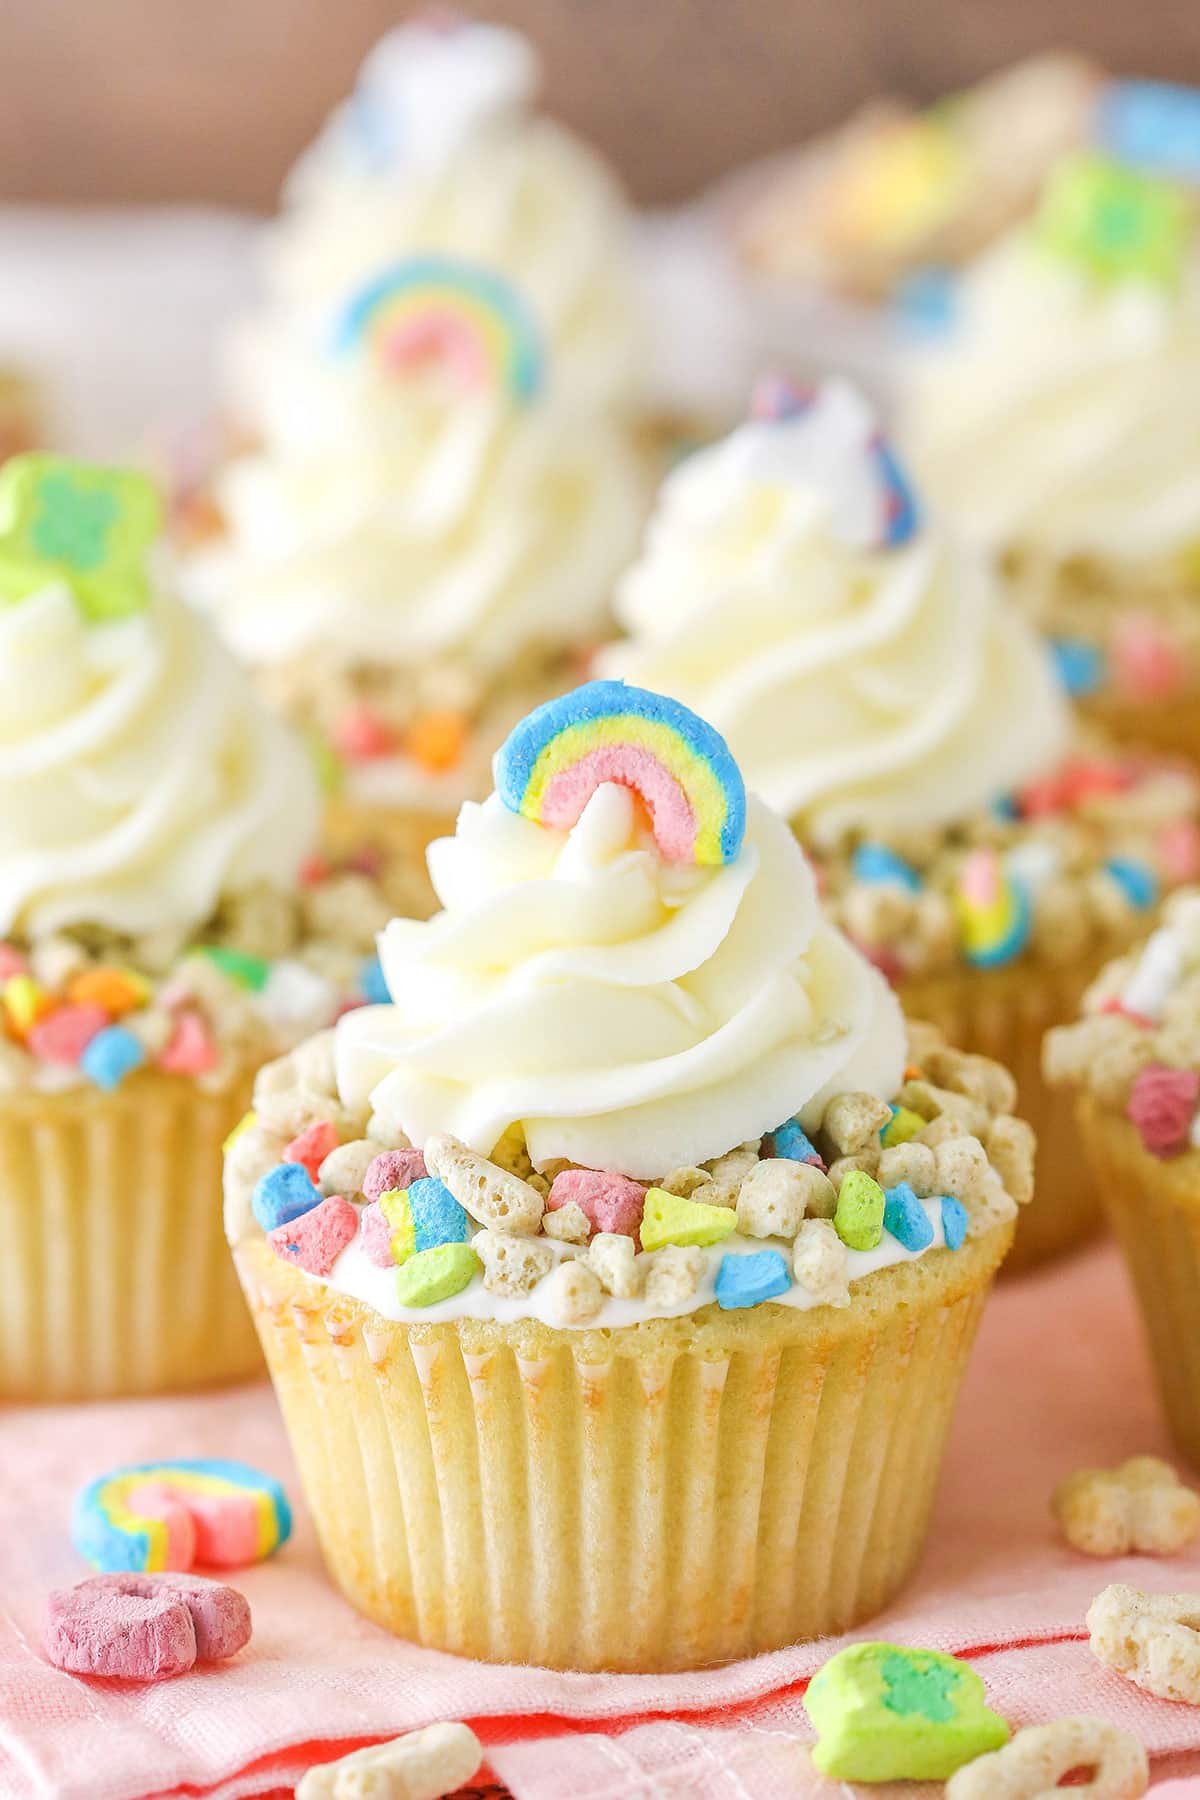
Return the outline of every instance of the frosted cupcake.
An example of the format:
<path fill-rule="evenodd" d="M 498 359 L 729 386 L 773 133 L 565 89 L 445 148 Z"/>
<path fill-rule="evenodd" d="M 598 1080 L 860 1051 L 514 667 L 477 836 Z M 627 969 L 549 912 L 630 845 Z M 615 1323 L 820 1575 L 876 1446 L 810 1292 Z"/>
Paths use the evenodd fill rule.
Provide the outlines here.
<path fill-rule="evenodd" d="M 911 363 L 905 403 L 906 443 L 927 490 L 944 512 L 1001 559 L 1016 596 L 1054 644 L 1069 684 L 1087 709 L 1129 740 L 1200 752 L 1200 268 L 1193 222 L 1182 189 L 1090 156 L 1060 166 L 1033 224 L 998 243 L 965 273 L 953 294 L 950 329 Z"/>
<path fill-rule="evenodd" d="M 1014 1072 L 1044 1148 L 1038 1202 L 1022 1220 L 1016 1256 L 1026 1261 L 1069 1242 L 1096 1221 L 1095 1202 L 1074 1178 L 1075 1147 L 1051 1121 L 1039 1063 L 1042 1031 L 1070 1016 L 1100 963 L 1140 928 L 1161 889 L 1197 868 L 1196 783 L 1172 766 L 1078 741 L 1048 654 L 975 552 L 921 512 L 919 501 L 865 405 L 845 384 L 807 392 L 765 383 L 755 417 L 725 442 L 693 457 L 666 482 L 642 558 L 623 581 L 616 606 L 631 640 L 605 654 L 604 667 L 692 705 L 724 734 L 752 786 L 792 823 L 816 860 L 832 915 L 898 986 L 909 1012 L 936 1019 L 955 1042 L 996 1057 Z"/>
<path fill-rule="evenodd" d="M 1125 1257 L 1141 1306 L 1166 1411 L 1177 1443 L 1193 1463 L 1200 1463 L 1200 1344 L 1195 1326 L 1200 1302 L 1200 889 L 1181 890 L 1166 905 L 1163 923 L 1142 946 L 1108 965 L 1084 998 L 1082 1020 L 1049 1033 L 1045 1048 L 1047 1078 L 1072 1090 L 1092 1173 Z"/>
<path fill-rule="evenodd" d="M 463 797 L 486 793 L 491 753 L 530 704 L 576 679 L 578 653 L 605 633 L 611 581 L 630 553 L 645 510 L 645 469 L 634 421 L 639 325 L 630 279 L 626 213 L 608 174 L 584 147 L 530 110 L 538 75 L 530 47 L 500 27 L 409 25 L 387 36 L 367 61 L 357 88 L 295 171 L 266 251 L 267 299 L 234 346 L 232 411 L 251 448 L 225 466 L 214 489 L 222 530 L 194 555 L 190 585 L 273 699 L 322 743 L 337 787 L 333 834 L 343 844 L 369 833 L 405 852 L 449 825 Z"/>
<path fill-rule="evenodd" d="M 41 456 L 20 456 L 0 472 L 0 1235 L 0 1397 L 39 1399 L 153 1391 L 242 1376 L 258 1366 L 257 1345 L 224 1251 L 219 1214 L 221 1143 L 243 1112 L 255 1070 L 378 984 L 371 943 L 380 901 L 362 876 L 325 877 L 308 863 L 318 833 L 319 797 L 305 750 L 264 707 L 207 626 L 169 594 L 153 561 L 159 500 L 144 478 Z"/>
<path fill-rule="evenodd" d="M 496 791 L 429 852 L 442 912 L 427 924 L 393 920 L 380 941 L 391 1001 L 348 1020 L 304 1054 L 326 1056 L 323 1094 L 309 1096 L 308 1124 L 340 1137 L 315 1186 L 278 1158 L 296 1119 L 293 1062 L 266 1071 L 226 1169 L 226 1221 L 332 1574 L 351 1602 L 392 1631 L 460 1654 L 584 1669 L 693 1667 L 845 1628 L 883 1606 L 918 1556 L 950 1410 L 987 1286 L 1010 1241 L 1015 1193 L 1028 1190 L 1033 1146 L 1005 1070 L 949 1050 L 931 1028 L 906 1028 L 889 987 L 821 913 L 813 874 L 785 823 L 745 790 L 724 742 L 683 707 L 618 683 L 593 683 L 522 721 L 496 760 Z"/>

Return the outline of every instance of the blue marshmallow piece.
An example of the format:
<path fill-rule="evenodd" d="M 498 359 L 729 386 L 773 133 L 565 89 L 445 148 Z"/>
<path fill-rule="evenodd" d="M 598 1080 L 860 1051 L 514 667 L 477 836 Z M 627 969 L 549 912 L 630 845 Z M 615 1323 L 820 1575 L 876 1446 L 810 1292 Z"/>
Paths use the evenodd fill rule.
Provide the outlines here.
<path fill-rule="evenodd" d="M 87 1045 L 80 1058 L 79 1066 L 93 1084 L 104 1091 L 114 1090 L 125 1077 L 146 1062 L 146 1048 L 133 1032 L 119 1025 L 111 1025 L 98 1032 Z"/>
<path fill-rule="evenodd" d="M 442 1181 L 432 1176 L 411 1181 L 407 1190 L 410 1212 L 413 1224 L 416 1253 L 451 1243 L 467 1242 L 472 1232 L 467 1214 Z"/>
<path fill-rule="evenodd" d="M 264 1231 L 269 1232 L 302 1216 L 320 1204 L 324 1197 L 303 1166 L 297 1163 L 280 1163 L 265 1173 L 255 1185 L 251 1202 L 253 1215 Z"/>
<path fill-rule="evenodd" d="M 1061 638 L 1049 639 L 1049 647 L 1061 683 L 1070 697 L 1081 697 L 1096 693 L 1104 684 L 1106 671 L 1104 654 L 1101 648 L 1084 640 Z"/>
<path fill-rule="evenodd" d="M 774 1158 L 818 1164 L 822 1161 L 814 1147 L 794 1117 L 784 1122 L 771 1134 L 774 1142 Z"/>
<path fill-rule="evenodd" d="M 950 1196 L 944 1196 L 941 1200 L 941 1209 L 943 1236 L 947 1248 L 953 1251 L 960 1249 L 966 1238 L 968 1219 L 966 1209 L 958 1199 Z"/>
<path fill-rule="evenodd" d="M 366 959 L 361 966 L 359 973 L 359 987 L 365 1001 L 369 1004 L 389 1004 L 391 998 L 380 960 L 377 955 Z"/>
<path fill-rule="evenodd" d="M 1115 857 L 1108 860 L 1105 865 L 1106 871 L 1118 884 L 1131 904 L 1138 910 L 1145 910 L 1152 907 L 1157 897 L 1158 887 L 1157 877 L 1149 865 L 1132 858 Z"/>
<path fill-rule="evenodd" d="M 914 1253 L 923 1251 L 933 1242 L 934 1228 L 923 1205 L 907 1181 L 885 1190 L 884 1229 L 908 1251 Z"/>
<path fill-rule="evenodd" d="M 752 1307 L 786 1293 L 792 1284 L 785 1258 L 778 1251 L 767 1251 L 724 1255 L 718 1270 L 715 1286 L 715 1293 L 718 1304 L 724 1311 Z"/>
<path fill-rule="evenodd" d="M 919 875 L 905 860 L 886 846 L 875 842 L 863 842 L 853 852 L 851 872 L 854 879 L 863 883 L 898 885 L 913 893 L 919 892 L 922 884 Z"/>

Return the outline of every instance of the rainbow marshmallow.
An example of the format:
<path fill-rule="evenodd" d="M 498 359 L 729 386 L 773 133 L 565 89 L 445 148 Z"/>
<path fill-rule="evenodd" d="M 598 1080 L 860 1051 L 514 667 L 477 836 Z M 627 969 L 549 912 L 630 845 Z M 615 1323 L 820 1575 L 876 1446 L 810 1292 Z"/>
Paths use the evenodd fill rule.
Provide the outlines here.
<path fill-rule="evenodd" d="M 538 394 L 545 377 L 545 356 L 538 324 L 519 291 L 501 275 L 482 266 L 448 256 L 425 253 L 396 263 L 361 287 L 345 307 L 335 328 L 334 347 L 341 355 L 366 349 L 376 366 L 387 374 L 408 371 L 428 362 L 439 363 L 456 374 L 465 390 L 501 389 L 517 402 L 528 403 Z"/>
<path fill-rule="evenodd" d="M 292 1512 L 281 1484 L 248 1464 L 220 1459 L 162 1461 L 118 1468 L 90 1483 L 77 1495 L 72 1514 L 72 1542 L 92 1567 L 106 1572 L 133 1571 L 148 1573 L 191 1568 L 194 1561 L 222 1567 L 243 1566 L 273 1554 L 291 1536 Z"/>
<path fill-rule="evenodd" d="M 985 848 L 973 851 L 965 860 L 959 880 L 956 898 L 964 958 L 976 967 L 999 967 L 1012 961 L 1027 945 L 1031 927 L 1031 907 L 1026 889 L 1007 874 L 996 851 Z"/>
<path fill-rule="evenodd" d="M 516 728 L 496 756 L 494 770 L 497 793 L 510 810 L 553 829 L 570 830 L 597 789 L 610 781 L 637 791 L 649 811 L 657 845 L 666 860 L 714 867 L 736 859 L 745 833 L 746 799 L 742 777 L 727 746 L 717 732 L 684 706 L 665 697 L 615 681 L 593 681 L 534 710 Z"/>
<path fill-rule="evenodd" d="M 821 451 L 820 459 L 832 471 L 842 461 L 844 482 L 847 478 L 845 451 L 848 438 L 852 441 L 851 469 L 855 463 L 866 472 L 883 504 L 873 543 L 854 543 L 852 547 L 881 549 L 900 547 L 912 537 L 920 525 L 920 512 L 915 493 L 888 439 L 876 428 L 863 401 L 843 384 L 829 383 L 819 386 L 799 384 L 785 375 L 773 374 L 760 378 L 751 397 L 751 417 L 757 421 L 792 425 L 807 420 Z"/>

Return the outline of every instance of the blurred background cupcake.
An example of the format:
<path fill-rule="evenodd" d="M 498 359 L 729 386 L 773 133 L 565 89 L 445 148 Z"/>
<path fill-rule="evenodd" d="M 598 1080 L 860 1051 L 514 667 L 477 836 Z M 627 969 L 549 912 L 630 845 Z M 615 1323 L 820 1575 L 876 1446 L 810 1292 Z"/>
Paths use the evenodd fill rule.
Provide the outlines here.
<path fill-rule="evenodd" d="M 254 1073 L 265 1061 L 378 988 L 372 936 L 384 916 L 372 882 L 314 864 L 321 803 L 305 749 L 263 704 L 206 623 L 173 597 L 158 561 L 159 498 L 143 477 L 32 454 L 9 460 L 0 476 L 0 1233 L 0 1397 L 36 1399 L 155 1391 L 245 1376 L 258 1365 L 257 1345 L 221 1242 L 219 1196 L 222 1141 L 244 1113 Z"/>
<path fill-rule="evenodd" d="M 1023 1108 L 1044 1141 L 1036 1204 L 1022 1216 L 1014 1262 L 1034 1261 L 1080 1238 L 1098 1222 L 1096 1199 L 1077 1178 L 1078 1152 L 1069 1131 L 1042 1132 L 1051 1103 L 1040 1076 L 1040 1041 L 1046 1027 L 1071 1016 L 1098 966 L 1150 916 L 1162 889 L 1194 874 L 1200 849 L 1197 782 L 1175 766 L 1086 741 L 1078 732 L 1049 654 L 975 549 L 921 511 L 921 503 L 862 397 L 843 383 L 804 392 L 777 380 L 762 384 L 754 418 L 721 444 L 696 454 L 667 480 L 640 560 L 621 582 L 616 609 L 631 638 L 601 655 L 603 669 L 684 700 L 726 736 L 750 786 L 790 820 L 817 862 L 827 903 L 853 940 L 890 976 L 912 1014 L 936 1020 L 963 1047 L 997 1057 L 1016 1074 Z"/>
<path fill-rule="evenodd" d="M 265 301 L 235 337 L 230 357 L 232 426 L 245 448 L 219 472 L 189 572 L 189 589 L 260 677 L 264 692 L 319 743 L 333 791 L 330 831 L 334 846 L 375 840 L 415 872 L 412 905 L 423 898 L 422 849 L 468 796 L 486 791 L 489 758 L 517 716 L 577 677 L 579 652 L 606 634 L 611 580 L 630 553 L 644 510 L 649 459 L 637 411 L 642 328 L 631 272 L 628 213 L 609 173 L 576 139 L 532 110 L 539 71 L 526 40 L 502 28 L 450 20 L 409 25 L 385 37 L 366 61 L 355 89 L 293 172 L 265 251 Z"/>
<path fill-rule="evenodd" d="M 1193 200 L 1184 188 L 1099 154 L 1072 157 L 1055 170 L 1034 219 L 987 250 L 951 288 L 945 329 L 911 356 L 902 409 L 902 436 L 926 491 L 947 516 L 997 556 L 1014 595 L 1054 645 L 1066 681 L 1085 709 L 1123 738 L 1200 755 L 1200 258 Z M 1191 100 L 1195 146 L 1200 154 L 1200 113 Z"/>
<path fill-rule="evenodd" d="M 1051 1031 L 1045 1045 L 1046 1077 L 1073 1095 L 1089 1167 L 1120 1245 L 1138 1298 L 1169 1423 L 1177 1443 L 1193 1464 L 1200 1465 L 1200 1337 L 1195 1326 L 1200 1305 L 1200 889 L 1181 890 L 1165 905 L 1163 923 L 1142 946 L 1109 964 L 1086 994 L 1080 1020 Z"/>
<path fill-rule="evenodd" d="M 380 942 L 391 1002 L 364 1010 L 259 1077 L 254 1122 L 232 1147 L 226 1168 L 226 1222 L 331 1574 L 354 1605 L 391 1631 L 458 1654 L 576 1669 L 696 1667 L 844 1629 L 885 1605 L 919 1555 L 949 1419 L 985 1296 L 1031 1182 L 1032 1144 L 1006 1070 L 951 1050 L 930 1027 L 906 1027 L 889 986 L 822 913 L 813 873 L 787 824 L 745 788 L 723 741 L 685 707 L 618 683 L 592 682 L 521 722 L 497 760 L 497 790 L 429 850 L 442 911 L 430 921 L 392 920 Z M 340 1137 L 315 1186 L 280 1157 L 300 1099 L 308 1126 Z M 944 1082 L 941 1101 L 917 1115 L 921 1066 Z M 323 1092 L 304 1072 L 324 1056 Z M 681 1545 L 681 1509 L 698 1527 Z"/>

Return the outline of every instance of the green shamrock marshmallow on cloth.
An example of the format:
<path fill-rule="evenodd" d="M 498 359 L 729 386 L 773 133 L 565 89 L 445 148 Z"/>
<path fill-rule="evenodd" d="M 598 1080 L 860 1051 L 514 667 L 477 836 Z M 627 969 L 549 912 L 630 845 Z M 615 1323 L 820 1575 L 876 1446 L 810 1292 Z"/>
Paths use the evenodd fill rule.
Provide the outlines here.
<path fill-rule="evenodd" d="M 140 473 L 103 468 L 43 452 L 13 457 L 0 468 L 0 603 L 15 603 L 59 580 L 68 586 L 85 617 L 92 623 L 121 619 L 144 609 L 151 595 L 145 560 L 163 525 L 161 503 L 153 483 Z"/>
<path fill-rule="evenodd" d="M 943 1780 L 966 1763 L 1007 1743 L 1008 1724 L 988 1708 L 982 1680 L 968 1663 L 941 1653 L 878 1642 L 854 1644 L 831 1658 L 811 1681 L 804 1702 L 819 1739 L 811 1754 L 815 1766 L 826 1776 L 848 1781 Z"/>

